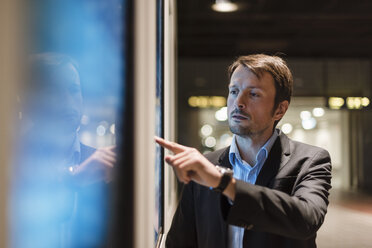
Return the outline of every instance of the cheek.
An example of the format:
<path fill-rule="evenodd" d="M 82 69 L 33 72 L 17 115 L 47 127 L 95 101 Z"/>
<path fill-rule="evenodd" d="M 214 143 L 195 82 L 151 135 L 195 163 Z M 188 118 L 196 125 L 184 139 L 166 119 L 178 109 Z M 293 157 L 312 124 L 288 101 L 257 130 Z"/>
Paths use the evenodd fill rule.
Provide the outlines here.
<path fill-rule="evenodd" d="M 227 106 L 232 105 L 233 105 L 234 100 L 231 96 L 230 98 L 230 94 L 227 98 Z"/>
<path fill-rule="evenodd" d="M 227 100 L 227 109 L 229 114 L 231 111 L 233 111 L 234 107 L 234 100 L 233 99 L 229 97 Z"/>
<path fill-rule="evenodd" d="M 76 103 L 78 104 L 82 104 L 83 101 L 82 96 L 81 94 L 76 94 L 73 98 Z"/>
<path fill-rule="evenodd" d="M 269 101 L 262 100 L 261 102 L 252 104 L 249 106 L 248 111 L 260 121 L 261 120 L 267 120 L 271 118 L 272 116 L 272 107 L 269 102 Z"/>

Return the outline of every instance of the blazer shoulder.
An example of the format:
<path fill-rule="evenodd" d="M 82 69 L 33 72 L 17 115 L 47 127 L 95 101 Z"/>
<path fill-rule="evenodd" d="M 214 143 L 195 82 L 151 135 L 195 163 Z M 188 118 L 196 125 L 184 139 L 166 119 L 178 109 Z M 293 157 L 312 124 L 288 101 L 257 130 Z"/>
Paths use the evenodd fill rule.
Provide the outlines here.
<path fill-rule="evenodd" d="M 223 148 L 215 151 L 204 154 L 204 155 L 210 162 L 214 164 L 218 164 L 219 163 L 219 159 L 224 155 L 229 152 L 229 150 L 230 146 Z"/>
<path fill-rule="evenodd" d="M 289 139 L 290 140 L 291 152 L 295 154 L 300 154 L 304 156 L 312 157 L 316 155 L 323 157 L 330 157 L 329 153 L 326 149 L 316 146 Z"/>

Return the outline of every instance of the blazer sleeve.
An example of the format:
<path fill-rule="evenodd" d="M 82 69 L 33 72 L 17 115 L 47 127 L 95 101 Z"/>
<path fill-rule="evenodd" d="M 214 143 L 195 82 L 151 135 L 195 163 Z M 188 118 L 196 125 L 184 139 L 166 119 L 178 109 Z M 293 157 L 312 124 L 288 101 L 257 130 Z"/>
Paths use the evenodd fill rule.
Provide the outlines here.
<path fill-rule="evenodd" d="M 228 223 L 257 231 L 272 233 L 296 239 L 307 239 L 315 235 L 317 231 L 323 223 L 328 204 L 328 191 L 331 187 L 331 161 L 328 152 L 324 150 L 320 150 L 312 159 L 308 159 L 304 166 L 305 172 L 301 175 L 298 183 L 294 186 L 294 190 L 292 195 L 277 190 L 251 184 L 237 180 L 235 201 L 231 207 L 225 208 L 224 215 Z"/>
<path fill-rule="evenodd" d="M 193 248 L 197 247 L 197 242 L 195 222 L 194 202 L 193 191 L 194 184 L 195 183 L 191 182 L 184 186 L 182 194 L 181 199 L 178 206 L 172 221 L 171 227 L 167 235 L 166 242 L 166 248 Z"/>

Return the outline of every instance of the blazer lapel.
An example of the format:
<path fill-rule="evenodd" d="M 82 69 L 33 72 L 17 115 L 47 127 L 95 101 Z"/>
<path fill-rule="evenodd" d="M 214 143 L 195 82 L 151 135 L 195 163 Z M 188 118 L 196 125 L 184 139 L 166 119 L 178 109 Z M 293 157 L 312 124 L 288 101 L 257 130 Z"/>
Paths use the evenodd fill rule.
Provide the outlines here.
<path fill-rule="evenodd" d="M 232 165 L 230 164 L 229 157 L 230 146 L 228 146 L 222 153 L 219 158 L 218 160 L 219 164 L 219 166 L 221 166 L 226 167 L 232 169 Z"/>
<path fill-rule="evenodd" d="M 268 186 L 272 179 L 276 176 L 278 172 L 289 160 L 290 156 L 290 152 L 289 141 L 287 136 L 281 133 L 276 140 L 270 152 L 268 157 L 261 170 L 258 176 L 255 184 L 262 186 Z"/>

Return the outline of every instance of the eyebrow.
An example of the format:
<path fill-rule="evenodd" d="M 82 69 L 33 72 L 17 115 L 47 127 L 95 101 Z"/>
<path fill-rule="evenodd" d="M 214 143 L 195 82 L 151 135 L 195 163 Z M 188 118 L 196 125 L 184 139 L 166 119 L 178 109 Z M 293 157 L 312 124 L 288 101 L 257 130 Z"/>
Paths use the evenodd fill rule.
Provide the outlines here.
<path fill-rule="evenodd" d="M 257 86 L 251 86 L 247 87 L 247 89 L 263 89 L 261 87 Z M 229 84 L 228 88 L 239 88 L 237 85 L 233 84 Z"/>

